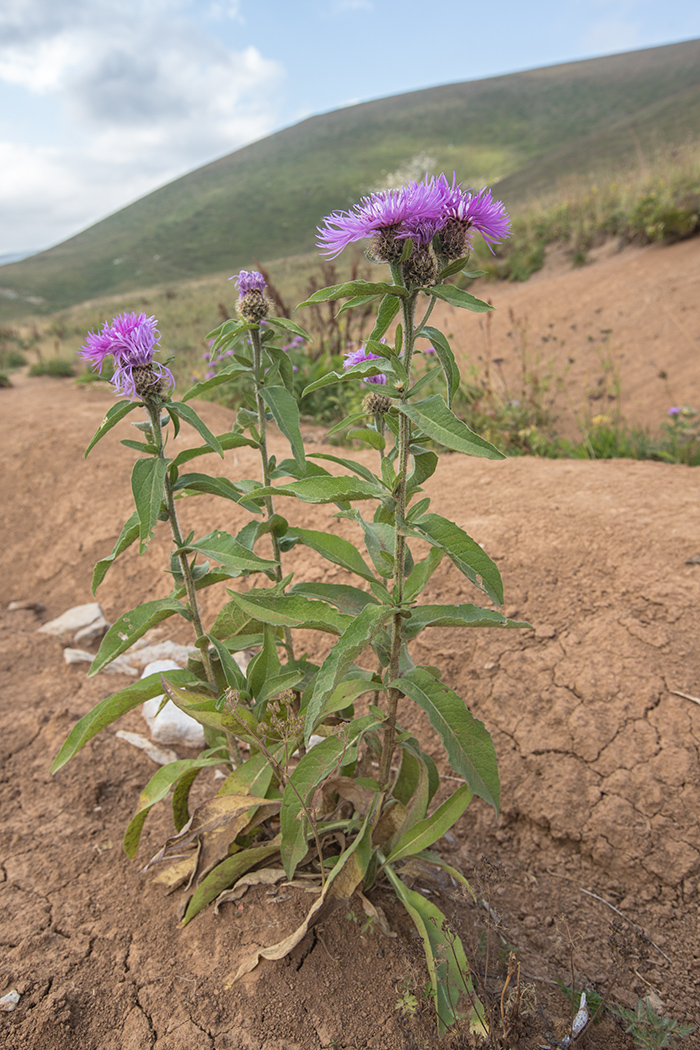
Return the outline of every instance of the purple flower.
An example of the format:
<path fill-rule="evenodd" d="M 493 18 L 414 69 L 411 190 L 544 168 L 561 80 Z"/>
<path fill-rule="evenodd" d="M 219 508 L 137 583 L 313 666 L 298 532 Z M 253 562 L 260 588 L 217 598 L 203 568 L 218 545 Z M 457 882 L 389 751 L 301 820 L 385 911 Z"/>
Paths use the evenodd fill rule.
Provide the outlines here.
<path fill-rule="evenodd" d="M 255 290 L 262 292 L 266 287 L 266 283 L 262 274 L 256 271 L 247 271 L 243 270 L 238 274 L 232 276 L 229 280 L 235 279 L 236 283 L 236 287 L 241 297 L 245 296 L 250 290 Z"/>
<path fill-rule="evenodd" d="M 346 355 L 343 364 L 344 371 L 356 365 L 372 360 L 382 360 L 381 356 L 366 352 L 365 348 L 361 346 Z M 383 385 L 387 384 L 387 376 L 383 373 L 373 376 L 368 376 L 363 378 L 363 382 Z"/>
<path fill-rule="evenodd" d="M 682 410 L 679 406 L 675 406 L 668 409 L 670 410 L 666 413 L 670 416 L 675 417 L 681 414 Z"/>
<path fill-rule="evenodd" d="M 160 338 L 155 317 L 148 317 L 144 314 L 126 313 L 114 318 L 111 323 L 105 322 L 100 333 L 89 332 L 84 346 L 79 352 L 81 357 L 90 363 L 95 371 L 101 371 L 105 359 L 111 355 L 115 366 L 111 381 L 117 393 L 133 399 L 150 394 L 161 396 L 175 385 L 174 377 L 168 368 L 153 360 L 154 351 Z"/>
<path fill-rule="evenodd" d="M 426 176 L 422 183 L 411 182 L 400 188 L 377 192 L 361 199 L 360 203 L 348 211 L 337 211 L 326 217 L 323 225 L 318 227 L 318 244 L 323 253 L 333 258 L 352 242 L 375 236 L 380 243 L 374 245 L 378 258 L 385 257 L 392 261 L 387 254 L 392 240 L 409 236 L 424 237 L 432 227 L 428 240 L 432 237 L 443 214 L 446 195 L 444 186 L 432 177 Z"/>
<path fill-rule="evenodd" d="M 494 201 L 490 190 L 485 188 L 478 192 L 472 189 L 462 190 L 454 180 L 450 188 L 444 175 L 440 177 L 443 189 L 449 196 L 446 204 L 445 217 L 446 231 L 461 228 L 464 234 L 465 250 L 472 247 L 468 231 L 475 230 L 481 233 L 490 248 L 492 244 L 498 243 L 511 234 L 510 219 L 501 201 Z"/>

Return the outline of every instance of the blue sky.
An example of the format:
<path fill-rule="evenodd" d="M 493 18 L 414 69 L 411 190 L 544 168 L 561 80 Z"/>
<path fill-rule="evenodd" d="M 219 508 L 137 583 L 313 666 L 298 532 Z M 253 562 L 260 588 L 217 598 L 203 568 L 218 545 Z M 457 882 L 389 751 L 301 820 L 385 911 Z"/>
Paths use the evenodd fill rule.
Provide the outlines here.
<path fill-rule="evenodd" d="M 311 115 L 395 93 L 700 37 L 700 4 L 695 0 L 668 0 L 661 6 L 648 0 L 501 0 L 491 14 L 458 0 L 257 0 L 5 0 L 0 7 L 0 254 L 45 248 L 66 238 L 179 175 Z"/>

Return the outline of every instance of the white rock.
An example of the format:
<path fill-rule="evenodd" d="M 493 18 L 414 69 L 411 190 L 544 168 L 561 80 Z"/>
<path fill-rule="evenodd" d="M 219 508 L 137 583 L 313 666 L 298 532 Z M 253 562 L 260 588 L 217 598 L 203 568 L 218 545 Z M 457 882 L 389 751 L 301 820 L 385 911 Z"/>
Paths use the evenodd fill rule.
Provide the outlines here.
<path fill-rule="evenodd" d="M 7 1012 L 13 1011 L 16 1007 L 20 999 L 20 995 L 17 990 L 13 989 L 0 998 L 0 1010 Z"/>
<path fill-rule="evenodd" d="M 149 727 L 152 740 L 160 744 L 178 744 L 192 748 L 202 748 L 206 744 L 202 726 L 193 718 L 180 710 L 172 701 L 168 700 L 159 712 L 160 706 L 166 695 L 162 694 L 145 702 L 142 706 L 142 714 Z M 181 668 L 174 660 L 166 659 L 152 662 L 144 668 L 141 678 L 145 678 L 154 673 L 161 673 Z"/>
<path fill-rule="evenodd" d="M 142 668 L 155 661 L 166 661 L 174 662 L 178 668 L 184 668 L 187 664 L 190 655 L 199 652 L 194 646 L 184 646 L 169 640 L 138 648 L 132 647 L 124 655 L 133 666 Z"/>
<path fill-rule="evenodd" d="M 74 636 L 73 640 L 77 643 L 90 644 L 101 638 L 111 626 L 102 614 L 97 619 L 87 626 L 78 631 Z"/>
<path fill-rule="evenodd" d="M 122 730 L 118 730 L 115 734 L 116 737 L 145 752 L 146 755 L 159 765 L 165 765 L 178 760 L 179 756 L 172 750 L 158 747 L 158 746 L 141 734 L 126 731 Z"/>
<path fill-rule="evenodd" d="M 94 660 L 94 655 L 84 650 L 69 647 L 63 650 L 63 655 L 65 663 L 69 665 L 85 662 L 90 663 Z"/>
<path fill-rule="evenodd" d="M 98 603 L 91 603 L 74 607 L 66 611 L 59 617 L 44 624 L 38 628 L 39 632 L 59 637 L 65 635 L 73 635 L 77 632 L 104 618 L 102 609 Z"/>
<path fill-rule="evenodd" d="M 113 673 L 126 674 L 132 676 L 136 676 L 139 672 L 122 656 L 117 657 L 111 662 L 104 667 L 102 673 Z M 91 664 L 95 658 L 93 654 L 84 650 L 68 647 L 63 650 L 64 660 L 68 665 L 86 662 Z"/>
<path fill-rule="evenodd" d="M 41 603 L 29 600 L 20 600 L 18 601 L 11 601 L 8 605 L 7 609 L 10 611 L 31 610 L 38 614 L 45 610 L 45 606 Z"/>

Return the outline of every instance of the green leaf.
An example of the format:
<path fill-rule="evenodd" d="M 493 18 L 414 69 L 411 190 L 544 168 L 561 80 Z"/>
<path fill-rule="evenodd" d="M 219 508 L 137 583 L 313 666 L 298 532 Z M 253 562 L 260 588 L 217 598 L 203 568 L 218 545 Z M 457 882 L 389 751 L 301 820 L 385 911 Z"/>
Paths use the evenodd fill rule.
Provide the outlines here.
<path fill-rule="evenodd" d="M 251 439 L 246 437 L 242 434 L 229 432 L 229 433 L 218 435 L 216 439 L 223 450 L 227 450 L 245 446 L 252 447 L 257 447 L 257 443 Z M 190 460 L 206 454 L 210 454 L 213 450 L 210 446 L 206 445 L 181 451 L 171 462 L 170 468 L 178 468 Z"/>
<path fill-rule="evenodd" d="M 449 262 L 440 272 L 439 279 L 442 282 L 448 277 L 456 274 L 463 270 L 469 259 L 469 255 Z"/>
<path fill-rule="evenodd" d="M 151 537 L 160 513 L 164 494 L 164 488 L 168 465 L 164 459 L 156 458 L 141 458 L 136 461 L 133 468 L 131 482 L 133 496 L 140 524 L 139 535 L 139 554 L 143 553 Z"/>
<path fill-rule="evenodd" d="M 312 337 L 302 328 L 294 322 L 285 317 L 267 317 L 267 324 L 279 329 L 286 331 L 301 337 L 308 342 L 312 342 Z"/>
<path fill-rule="evenodd" d="M 408 479 L 407 486 L 410 490 L 414 490 L 420 486 L 434 474 L 439 462 L 438 456 L 433 451 L 425 451 L 414 455 L 414 468 Z"/>
<path fill-rule="evenodd" d="M 295 459 L 301 468 L 305 467 L 305 457 L 303 441 L 299 424 L 299 413 L 297 401 L 284 386 L 264 386 L 261 392 L 263 399 L 271 411 L 277 425 L 289 442 Z"/>
<path fill-rule="evenodd" d="M 363 410 L 355 413 L 343 419 L 328 431 L 326 436 L 328 437 L 353 425 L 367 418 L 368 413 Z"/>
<path fill-rule="evenodd" d="M 498 813 L 500 792 L 496 755 L 492 740 L 483 723 L 473 717 L 460 697 L 451 689 L 436 679 L 424 668 L 416 667 L 391 684 L 407 695 L 427 713 L 431 724 L 441 737 L 453 769 L 462 776 L 473 792 L 493 806 Z"/>
<path fill-rule="evenodd" d="M 459 389 L 460 381 L 460 373 L 448 340 L 440 330 L 427 325 L 420 331 L 420 336 L 429 339 L 436 353 L 444 374 L 447 388 L 447 404 L 451 406 L 452 399 Z"/>
<path fill-rule="evenodd" d="M 344 632 L 332 648 L 320 668 L 315 681 L 313 693 L 307 708 L 305 723 L 305 741 L 307 745 L 316 725 L 317 720 L 327 698 L 333 691 L 356 659 L 370 643 L 391 615 L 391 609 L 380 605 L 367 605 Z"/>
<path fill-rule="evenodd" d="M 197 551 L 202 554 L 219 562 L 229 571 L 240 570 L 254 572 L 260 571 L 269 573 L 273 573 L 277 565 L 275 561 L 261 558 L 247 548 L 228 533 L 216 530 L 201 539 L 187 545 L 187 550 Z"/>
<path fill-rule="evenodd" d="M 177 613 L 189 620 L 190 614 L 188 608 L 172 596 L 147 602 L 124 614 L 111 626 L 105 635 L 88 673 L 91 677 L 96 674 L 111 661 L 124 652 L 148 630 L 167 618 Z"/>
<path fill-rule="evenodd" d="M 359 440 L 364 442 L 371 447 L 379 451 L 384 451 L 386 443 L 382 435 L 375 430 L 367 427 L 348 430 L 347 438 L 351 440 Z"/>
<path fill-rule="evenodd" d="M 305 387 L 303 392 L 302 397 L 317 390 L 336 383 L 342 383 L 352 381 L 361 378 L 365 378 L 382 374 L 394 374 L 389 363 L 381 360 L 372 359 L 352 366 L 342 372 L 332 371 L 325 374 Z"/>
<path fill-rule="evenodd" d="M 235 794 L 248 794 L 265 797 L 272 781 L 273 770 L 267 757 L 260 753 L 253 755 L 231 773 L 223 783 L 218 793 L 220 795 Z"/>
<path fill-rule="evenodd" d="M 456 307 L 460 307 L 475 312 L 485 312 L 493 310 L 493 307 L 487 303 L 460 289 L 454 285 L 438 285 L 430 288 L 428 294 L 432 295 Z"/>
<path fill-rule="evenodd" d="M 317 724 L 321 724 L 329 715 L 344 710 L 360 696 L 369 693 L 374 693 L 381 690 L 381 684 L 374 680 L 374 676 L 367 672 L 358 672 L 358 678 L 346 678 L 332 692 L 325 702 L 317 719 Z"/>
<path fill-rule="evenodd" d="M 218 864 L 202 881 L 190 899 L 181 923 L 184 928 L 193 918 L 224 891 L 234 885 L 240 877 L 256 865 L 278 853 L 280 848 L 280 837 L 276 836 L 271 842 L 235 853 Z"/>
<path fill-rule="evenodd" d="M 510 620 L 495 610 L 484 609 L 471 604 L 461 604 L 459 605 L 423 605 L 413 609 L 409 620 L 404 622 L 404 639 L 408 641 L 416 637 L 425 627 L 486 627 L 509 628 L 530 628 L 531 625 L 523 621 Z"/>
<path fill-rule="evenodd" d="M 277 677 L 281 672 L 281 665 L 278 654 L 275 636 L 270 626 L 265 626 L 263 645 L 261 649 L 250 662 L 247 669 L 247 676 L 248 688 L 252 697 L 257 699 L 262 692 L 268 679 Z"/>
<path fill-rule="evenodd" d="M 103 580 L 108 570 L 117 557 L 133 543 L 139 535 L 140 527 L 138 514 L 135 510 L 122 528 L 120 535 L 110 555 L 102 559 L 95 565 L 92 583 L 92 590 L 93 596 Z"/>
<path fill-rule="evenodd" d="M 460 571 L 464 575 L 476 586 L 483 591 L 497 604 L 503 604 L 503 583 L 498 568 L 478 544 L 467 535 L 459 526 L 438 514 L 431 513 L 423 516 L 410 526 L 406 525 L 402 529 L 406 534 L 425 539 L 445 553 Z"/>
<path fill-rule="evenodd" d="M 115 404 L 108 410 L 84 454 L 86 459 L 92 449 L 105 435 L 110 430 L 131 411 L 141 405 L 141 402 L 135 401 L 134 402 L 122 400 Z"/>
<path fill-rule="evenodd" d="M 185 421 L 197 431 L 209 447 L 223 458 L 223 450 L 218 440 L 213 434 L 195 411 L 188 405 L 182 402 L 177 402 L 173 401 L 166 404 L 166 409 L 171 417 L 176 416 Z"/>
<path fill-rule="evenodd" d="M 231 381 L 242 374 L 250 375 L 250 367 L 234 361 L 234 362 L 223 368 L 217 371 L 216 375 L 196 383 L 186 391 L 182 398 L 182 403 L 198 398 L 201 394 Z"/>
<path fill-rule="evenodd" d="M 292 528 L 287 535 L 297 537 L 302 544 L 322 555 L 326 560 L 343 568 L 368 581 L 374 581 L 374 575 L 353 543 L 341 537 L 329 532 L 322 532 L 314 530 Z"/>
<path fill-rule="evenodd" d="M 324 302 L 334 301 L 340 298 L 347 298 L 360 295 L 365 296 L 376 296 L 389 294 L 402 298 L 406 298 L 410 292 L 404 287 L 382 282 L 369 282 L 362 280 L 356 280 L 337 285 L 326 287 L 315 292 L 297 308 L 308 305 Z"/>
<path fill-rule="evenodd" d="M 256 490 L 256 496 L 274 495 L 279 496 L 293 496 L 304 502 L 315 504 L 337 502 L 344 503 L 364 499 L 381 499 L 387 496 L 386 490 L 377 484 L 354 477 L 316 476 L 299 480 L 285 485 L 265 487 Z"/>
<path fill-rule="evenodd" d="M 350 470 L 354 473 L 371 483 L 379 483 L 379 480 L 371 470 L 362 464 L 350 459 L 343 458 L 329 453 L 312 453 L 309 455 L 315 459 L 321 459 L 333 462 Z"/>
<path fill-rule="evenodd" d="M 419 821 L 403 834 L 400 840 L 387 858 L 387 862 L 394 862 L 415 855 L 428 848 L 446 833 L 456 822 L 468 806 L 473 794 L 466 784 L 460 786 L 454 794 L 441 805 L 428 817 Z"/>
<path fill-rule="evenodd" d="M 393 295 L 385 295 L 379 307 L 374 328 L 370 334 L 369 339 L 374 340 L 379 340 L 387 331 L 400 309 L 400 299 Z"/>
<path fill-rule="evenodd" d="M 246 494 L 242 490 L 227 478 L 223 477 L 214 477 L 200 473 L 181 474 L 173 486 L 173 490 L 187 495 L 197 493 L 212 494 L 236 502 L 242 501 Z"/>
<path fill-rule="evenodd" d="M 336 606 L 340 611 L 352 616 L 356 616 L 369 604 L 378 604 L 377 599 L 371 594 L 349 585 L 322 583 L 309 583 L 301 582 L 289 588 L 289 594 L 298 594 L 312 598 L 319 598 Z"/>
<path fill-rule="evenodd" d="M 394 890 L 411 917 L 422 939 L 428 968 L 438 1021 L 438 1032 L 440 1036 L 460 1017 L 465 1016 L 458 1011 L 459 1000 L 462 993 L 474 998 L 469 966 L 459 937 L 444 930 L 445 915 L 418 891 L 408 889 L 388 865 L 385 870 Z M 485 1035 L 485 1028 L 480 1021 L 478 1030 Z M 478 1000 L 477 1015 L 484 1013 Z M 475 1027 L 474 1019 L 471 1027 Z"/>
<path fill-rule="evenodd" d="M 203 768 L 214 766 L 222 763 L 222 755 L 219 750 L 214 754 L 210 751 L 205 751 L 196 759 L 187 759 L 169 763 L 158 770 L 141 792 L 135 812 L 124 834 L 123 847 L 126 854 L 132 858 L 136 855 L 143 826 L 152 807 L 167 796 L 172 788 L 186 775 L 199 772 Z"/>
<path fill-rule="evenodd" d="M 249 617 L 274 626 L 285 626 L 315 630 L 341 635 L 353 620 L 322 601 L 315 601 L 296 595 L 267 594 L 252 591 L 233 595 L 232 598 Z"/>
<path fill-rule="evenodd" d="M 222 717 L 220 712 L 216 710 L 217 702 L 217 697 L 193 690 L 184 689 L 169 681 L 171 674 L 169 670 L 162 674 L 161 679 L 164 692 L 174 705 L 204 726 L 219 731 L 222 727 Z"/>
<path fill-rule="evenodd" d="M 359 295 L 347 300 L 336 313 L 336 317 L 338 317 L 344 313 L 355 309 L 363 307 L 377 298 L 377 294 L 370 294 L 368 295 Z"/>
<path fill-rule="evenodd" d="M 224 675 L 227 684 L 230 688 L 239 690 L 245 688 L 246 682 L 245 676 L 225 645 L 217 638 L 210 634 L 205 635 L 214 648 L 218 656 Z"/>
<path fill-rule="evenodd" d="M 303 756 L 290 776 L 283 795 L 280 817 L 282 840 L 281 852 L 283 865 L 288 878 L 292 878 L 297 866 L 307 852 L 307 843 L 311 833 L 311 825 L 308 815 L 316 789 L 347 757 L 351 747 L 359 741 L 363 735 L 378 724 L 377 719 L 371 714 L 356 720 L 345 727 L 343 738 L 333 735 L 318 743 Z"/>
<path fill-rule="evenodd" d="M 126 713 L 147 700 L 162 694 L 163 690 L 160 673 L 155 673 L 130 685 L 124 689 L 105 698 L 75 724 L 60 749 L 51 767 L 51 772 L 55 773 L 61 768 L 94 736 Z M 194 683 L 196 680 L 190 671 L 169 671 L 169 677 L 184 685 Z"/>
<path fill-rule="evenodd" d="M 397 406 L 398 410 L 421 428 L 425 435 L 447 448 L 466 454 L 497 460 L 506 458 L 495 446 L 475 433 L 449 409 L 441 395 L 435 394 L 423 400 L 409 404 L 401 403 Z"/>

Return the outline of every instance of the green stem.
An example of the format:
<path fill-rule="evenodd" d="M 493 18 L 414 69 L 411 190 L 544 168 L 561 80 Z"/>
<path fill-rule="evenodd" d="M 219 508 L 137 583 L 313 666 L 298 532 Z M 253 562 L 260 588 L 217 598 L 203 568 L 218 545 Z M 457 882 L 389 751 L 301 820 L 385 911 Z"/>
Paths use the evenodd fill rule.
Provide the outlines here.
<path fill-rule="evenodd" d="M 269 461 L 267 447 L 266 405 L 262 396 L 262 390 L 264 385 L 263 354 L 262 343 L 259 328 L 251 330 L 251 337 L 253 349 L 253 372 L 256 407 L 258 418 L 259 442 L 263 485 L 268 488 L 270 484 Z M 270 531 L 274 560 L 276 561 L 275 580 L 279 583 L 283 578 L 281 562 L 281 552 L 276 532 Z M 284 640 L 288 660 L 294 660 L 293 640 L 290 627 L 284 626 Z M 269 521 L 275 513 L 272 495 L 266 495 L 264 499 L 266 514 Z"/>
<path fill-rule="evenodd" d="M 402 629 L 403 621 L 402 610 L 404 595 L 406 540 L 400 529 L 405 520 L 407 497 L 407 480 L 410 454 L 411 421 L 399 410 L 398 462 L 398 483 L 394 493 L 397 504 L 395 515 L 394 582 L 393 596 L 395 611 L 392 618 L 390 659 L 388 673 L 389 680 L 394 681 L 398 678 L 402 640 Z M 380 763 L 379 782 L 383 789 L 387 788 L 391 775 L 391 764 L 395 746 L 397 709 L 401 691 L 393 686 L 388 692 L 388 715 L 384 730 Z M 404 328 L 404 365 L 407 373 L 406 392 L 410 387 L 410 372 L 415 340 L 414 315 L 417 292 L 402 301 Z M 403 395 L 399 402 L 399 409 L 407 402 Z"/>

